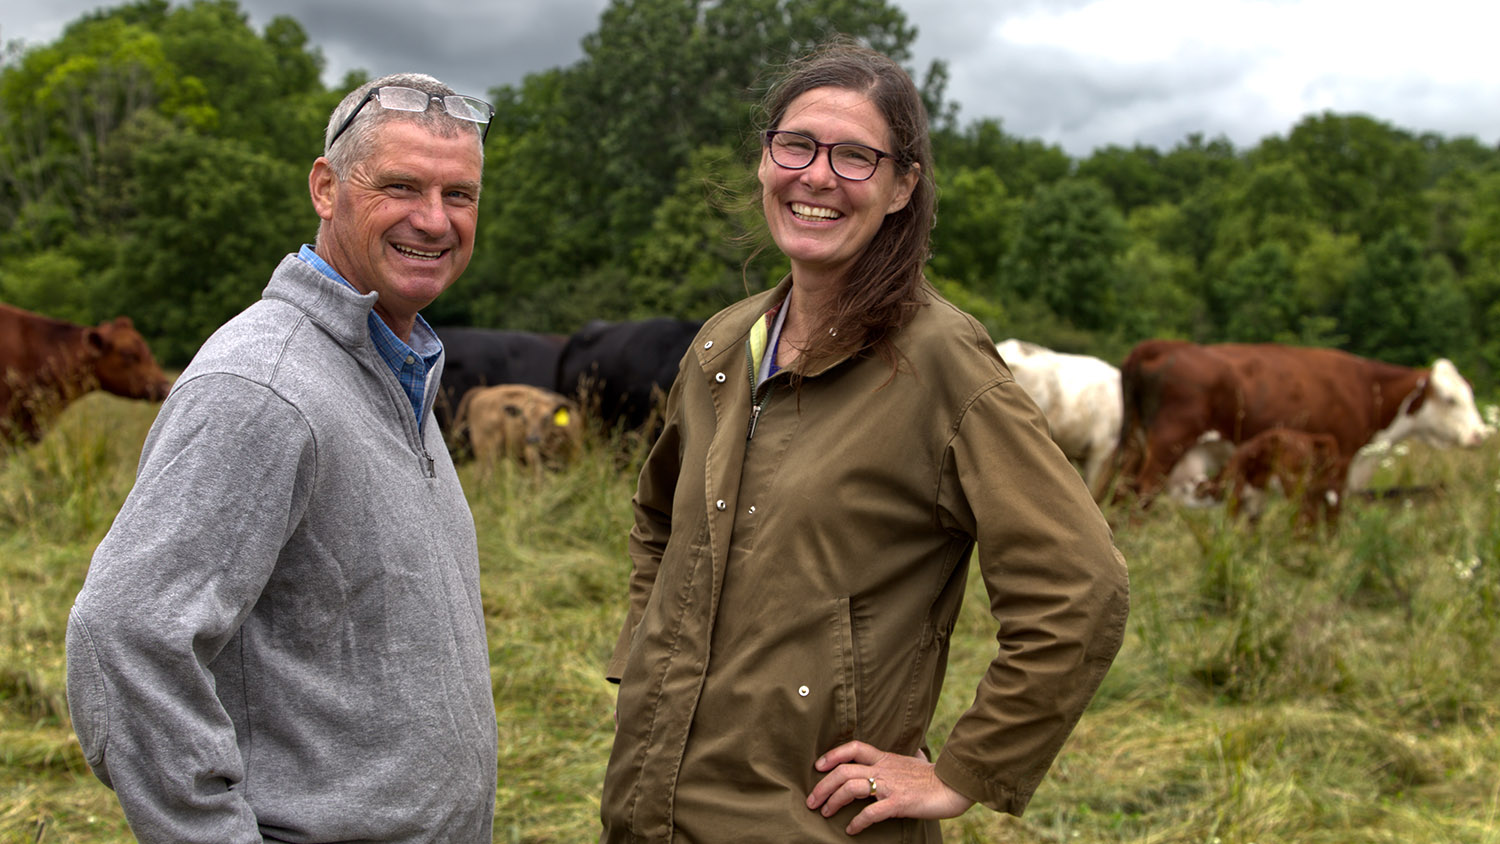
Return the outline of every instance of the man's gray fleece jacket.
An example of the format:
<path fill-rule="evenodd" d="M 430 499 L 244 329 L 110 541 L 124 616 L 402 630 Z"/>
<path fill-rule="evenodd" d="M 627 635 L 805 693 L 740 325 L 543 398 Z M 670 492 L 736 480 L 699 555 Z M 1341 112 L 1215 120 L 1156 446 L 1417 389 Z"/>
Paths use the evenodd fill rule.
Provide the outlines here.
<path fill-rule="evenodd" d="M 68 697 L 74 725 L 89 765 L 115 791 L 137 838 L 152 841 L 490 841 L 496 781 L 497 736 L 472 518 L 431 410 L 442 363 L 429 376 L 422 436 L 405 394 L 369 339 L 367 318 L 377 296 L 346 289 L 292 254 L 279 265 L 261 299 L 214 334 L 179 378 L 146 440 L 135 487 L 96 552 L 67 631 Z"/>

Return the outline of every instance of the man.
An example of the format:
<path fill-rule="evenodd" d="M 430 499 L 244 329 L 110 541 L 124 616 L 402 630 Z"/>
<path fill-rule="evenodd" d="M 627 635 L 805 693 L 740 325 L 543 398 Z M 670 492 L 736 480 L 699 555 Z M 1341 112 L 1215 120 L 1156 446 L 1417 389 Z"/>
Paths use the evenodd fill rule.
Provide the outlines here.
<path fill-rule="evenodd" d="M 492 109 L 425 75 L 397 75 L 376 80 L 349 94 L 335 110 L 308 182 L 320 223 L 315 246 L 283 258 L 259 301 L 214 333 L 180 377 L 146 440 L 135 487 L 97 551 L 68 623 L 69 706 L 85 757 L 99 778 L 114 789 L 140 841 L 490 841 L 495 793 L 497 741 L 473 522 L 431 409 L 443 363 L 442 346 L 418 312 L 452 284 L 471 259 L 485 132 Z"/>

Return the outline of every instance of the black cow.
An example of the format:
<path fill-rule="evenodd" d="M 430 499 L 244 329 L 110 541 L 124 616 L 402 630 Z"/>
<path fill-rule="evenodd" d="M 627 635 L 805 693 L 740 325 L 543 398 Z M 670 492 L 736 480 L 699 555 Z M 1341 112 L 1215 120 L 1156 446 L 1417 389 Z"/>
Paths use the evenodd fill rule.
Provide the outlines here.
<path fill-rule="evenodd" d="M 523 331 L 448 327 L 434 329 L 444 346 L 446 352 L 444 369 L 434 410 L 440 425 L 445 432 L 451 429 L 453 416 L 463 395 L 474 387 L 508 384 L 524 384 L 552 390 L 560 352 L 567 340 L 567 336 Z"/>
<path fill-rule="evenodd" d="M 615 323 L 599 320 L 589 322 L 568 339 L 558 360 L 554 390 L 566 396 L 578 398 L 581 406 L 598 416 L 606 430 L 622 427 L 629 430 L 641 429 L 650 420 L 658 392 L 665 396 L 677 374 L 680 361 L 703 322 L 660 317 L 640 321 Z"/>

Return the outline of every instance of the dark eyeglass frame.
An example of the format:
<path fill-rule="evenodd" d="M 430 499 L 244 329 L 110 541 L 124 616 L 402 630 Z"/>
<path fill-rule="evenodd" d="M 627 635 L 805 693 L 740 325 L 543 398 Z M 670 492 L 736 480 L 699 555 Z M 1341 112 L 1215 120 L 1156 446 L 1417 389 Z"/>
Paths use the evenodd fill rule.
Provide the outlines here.
<path fill-rule="evenodd" d="M 830 168 L 838 177 L 851 181 L 867 181 L 877 173 L 881 159 L 888 159 L 900 163 L 897 156 L 867 145 L 854 142 L 844 142 L 828 143 L 821 142 L 803 133 L 787 130 L 772 129 L 764 131 L 763 142 L 773 162 L 784 169 L 793 170 L 807 169 L 816 161 L 819 151 L 826 149 Z M 872 152 L 875 156 L 875 166 L 864 176 L 849 176 L 839 171 L 834 151 L 838 147 L 851 147 Z M 814 151 L 808 161 L 800 165 L 788 165 L 777 159 L 774 150 L 774 139 L 781 135 L 792 136 L 803 139 L 813 145 Z"/>
<path fill-rule="evenodd" d="M 404 86 L 381 86 L 371 90 L 367 94 L 337 129 L 327 145 L 327 149 L 331 151 L 334 144 L 351 125 L 366 104 L 373 100 L 379 100 L 380 93 L 388 88 L 400 88 L 428 96 L 427 108 L 431 108 L 432 102 L 441 101 L 447 114 L 456 119 L 479 124 L 481 128 L 481 145 L 485 141 L 495 110 L 489 103 L 474 97 L 463 95 L 446 95 L 432 94 Z M 455 110 L 454 100 L 465 106 L 482 105 L 488 111 L 484 120 L 477 120 Z M 415 109 L 404 109 L 393 106 L 387 106 L 382 103 L 382 107 L 393 110 L 417 113 Z"/>

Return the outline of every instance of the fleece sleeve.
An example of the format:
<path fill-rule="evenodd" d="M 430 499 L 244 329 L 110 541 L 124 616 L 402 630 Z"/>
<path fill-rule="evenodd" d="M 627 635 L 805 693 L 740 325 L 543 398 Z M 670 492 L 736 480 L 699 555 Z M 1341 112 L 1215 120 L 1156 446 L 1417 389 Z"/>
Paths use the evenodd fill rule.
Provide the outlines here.
<path fill-rule="evenodd" d="M 229 646 L 272 573 L 282 548 L 304 512 L 316 472 L 316 447 L 308 425 L 296 410 L 267 387 L 230 375 L 207 375 L 178 386 L 164 406 L 147 439 L 134 488 L 95 554 L 85 583 L 70 614 L 67 635 L 68 700 L 74 725 L 89 765 L 103 782 L 114 789 L 139 841 L 260 841 L 256 819 L 237 788 L 245 773 L 232 722 L 217 694 L 210 664 Z"/>

